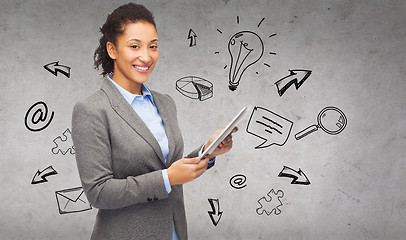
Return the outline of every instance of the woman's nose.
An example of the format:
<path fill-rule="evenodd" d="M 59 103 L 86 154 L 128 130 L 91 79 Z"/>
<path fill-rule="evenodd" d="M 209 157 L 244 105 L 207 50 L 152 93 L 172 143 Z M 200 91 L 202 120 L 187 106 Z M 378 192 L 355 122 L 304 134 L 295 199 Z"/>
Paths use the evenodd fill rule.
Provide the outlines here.
<path fill-rule="evenodd" d="M 146 63 L 150 62 L 151 58 L 150 54 L 148 50 L 150 49 L 147 48 L 143 48 L 140 52 L 139 59 L 144 62 Z"/>

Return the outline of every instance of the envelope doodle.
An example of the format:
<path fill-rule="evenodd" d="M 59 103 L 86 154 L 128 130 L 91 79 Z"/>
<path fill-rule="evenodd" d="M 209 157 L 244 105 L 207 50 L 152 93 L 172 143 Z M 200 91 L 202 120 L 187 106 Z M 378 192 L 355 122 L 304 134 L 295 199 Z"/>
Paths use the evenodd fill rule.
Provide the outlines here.
<path fill-rule="evenodd" d="M 71 213 L 80 212 L 93 209 L 92 208 L 92 207 L 86 198 L 83 190 L 82 187 L 75 187 L 77 188 L 63 189 L 65 190 L 56 191 L 55 193 L 59 211 L 60 214 L 64 214 Z"/>

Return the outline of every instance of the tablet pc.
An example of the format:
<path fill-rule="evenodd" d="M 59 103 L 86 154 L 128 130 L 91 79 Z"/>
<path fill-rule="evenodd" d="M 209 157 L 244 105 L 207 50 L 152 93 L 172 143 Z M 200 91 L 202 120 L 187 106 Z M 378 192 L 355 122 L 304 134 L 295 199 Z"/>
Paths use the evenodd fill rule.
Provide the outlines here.
<path fill-rule="evenodd" d="M 201 158 L 202 160 L 204 159 L 215 150 L 222 141 L 228 136 L 241 120 L 248 111 L 248 107 L 244 107 L 233 119 L 223 130 L 217 137 L 206 149 L 203 153 Z"/>

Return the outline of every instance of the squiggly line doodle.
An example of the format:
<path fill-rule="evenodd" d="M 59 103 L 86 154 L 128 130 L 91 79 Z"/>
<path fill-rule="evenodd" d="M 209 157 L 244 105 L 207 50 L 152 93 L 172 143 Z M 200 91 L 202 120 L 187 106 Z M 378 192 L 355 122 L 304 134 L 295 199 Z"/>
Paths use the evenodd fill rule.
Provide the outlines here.
<path fill-rule="evenodd" d="M 237 189 L 241 189 L 247 186 L 245 183 L 246 181 L 246 176 L 241 174 L 236 174 L 238 175 L 234 175 L 230 180 L 230 184 L 233 188 Z"/>
<path fill-rule="evenodd" d="M 27 112 L 25 116 L 25 125 L 28 130 L 36 132 L 36 131 L 40 131 L 46 128 L 51 122 L 54 116 L 54 112 L 52 111 L 49 118 L 48 117 L 48 108 L 47 106 L 44 102 L 40 101 L 30 107 Z"/>

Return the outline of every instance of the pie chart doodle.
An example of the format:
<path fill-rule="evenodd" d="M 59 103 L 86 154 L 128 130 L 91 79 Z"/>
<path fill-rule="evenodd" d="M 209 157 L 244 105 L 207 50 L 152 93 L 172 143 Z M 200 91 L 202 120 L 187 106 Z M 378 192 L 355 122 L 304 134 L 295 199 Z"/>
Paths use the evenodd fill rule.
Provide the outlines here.
<path fill-rule="evenodd" d="M 193 76 L 186 76 L 176 81 L 176 89 L 183 95 L 189 98 L 193 99 L 197 99 L 201 101 L 207 100 L 213 96 L 213 84 L 209 81 L 199 77 Z"/>

